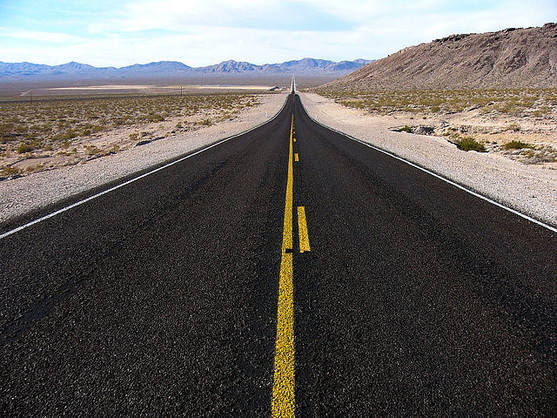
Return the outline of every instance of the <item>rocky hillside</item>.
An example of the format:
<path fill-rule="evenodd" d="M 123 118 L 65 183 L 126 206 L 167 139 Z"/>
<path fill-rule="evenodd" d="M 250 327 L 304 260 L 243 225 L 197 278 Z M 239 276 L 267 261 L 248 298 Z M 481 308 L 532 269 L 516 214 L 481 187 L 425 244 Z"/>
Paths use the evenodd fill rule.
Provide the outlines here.
<path fill-rule="evenodd" d="M 454 35 L 428 43 L 406 48 L 396 53 L 367 65 L 343 78 L 325 85 L 330 88 L 345 90 L 395 89 L 416 88 L 422 89 L 475 88 L 557 87 L 557 23 L 549 23 L 541 27 L 518 29 L 511 28 L 496 32 Z"/>

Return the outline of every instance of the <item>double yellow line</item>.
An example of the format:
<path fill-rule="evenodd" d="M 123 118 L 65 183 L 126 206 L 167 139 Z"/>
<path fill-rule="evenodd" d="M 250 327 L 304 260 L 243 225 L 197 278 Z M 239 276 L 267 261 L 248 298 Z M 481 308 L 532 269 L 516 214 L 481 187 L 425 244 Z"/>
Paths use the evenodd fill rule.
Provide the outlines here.
<path fill-rule="evenodd" d="M 295 415 L 295 404 L 294 337 L 293 286 L 293 162 L 293 139 L 294 117 L 292 114 L 290 133 L 288 167 L 282 247 L 277 315 L 277 329 L 274 368 L 274 380 L 272 398 L 272 417 L 291 417 Z M 310 251 L 304 207 L 297 207 L 300 252 Z M 296 154 L 296 161 L 299 161 L 298 154 Z"/>

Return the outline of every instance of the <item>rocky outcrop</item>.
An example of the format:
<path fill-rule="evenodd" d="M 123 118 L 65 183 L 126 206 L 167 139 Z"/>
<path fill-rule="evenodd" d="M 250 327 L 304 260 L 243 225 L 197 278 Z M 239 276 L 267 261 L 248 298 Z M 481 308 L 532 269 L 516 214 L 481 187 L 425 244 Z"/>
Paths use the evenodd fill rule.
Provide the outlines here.
<path fill-rule="evenodd" d="M 396 53 L 367 65 L 343 78 L 326 85 L 338 89 L 383 89 L 430 88 L 435 89 L 458 88 L 504 88 L 527 87 L 557 87 L 557 23 L 549 23 L 541 27 L 519 29 L 511 28 L 496 32 L 453 35 L 427 43 L 406 48 Z"/>

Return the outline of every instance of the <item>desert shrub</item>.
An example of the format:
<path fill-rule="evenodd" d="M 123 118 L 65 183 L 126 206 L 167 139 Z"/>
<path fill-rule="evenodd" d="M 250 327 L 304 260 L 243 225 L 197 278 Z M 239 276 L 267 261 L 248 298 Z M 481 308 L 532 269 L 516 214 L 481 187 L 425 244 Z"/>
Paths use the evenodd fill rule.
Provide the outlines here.
<path fill-rule="evenodd" d="M 70 128 L 70 129 L 63 131 L 60 132 L 52 137 L 52 139 L 57 141 L 62 140 L 66 141 L 75 138 L 79 136 L 79 133 L 74 130 Z"/>
<path fill-rule="evenodd" d="M 38 164 L 36 165 L 32 165 L 28 166 L 25 170 L 25 172 L 30 173 L 34 172 L 35 171 L 40 171 L 44 166 L 44 164 Z"/>
<path fill-rule="evenodd" d="M 21 172 L 20 168 L 8 166 L 10 167 L 4 167 L 1 169 L 0 170 L 0 176 L 5 177 L 7 177 L 17 175 L 21 173 Z"/>
<path fill-rule="evenodd" d="M 487 151 L 484 145 L 473 138 L 468 136 L 460 137 L 454 140 L 454 142 L 460 150 L 469 151 L 485 152 Z"/>
<path fill-rule="evenodd" d="M 2 137 L 10 134 L 14 126 L 14 124 L 10 122 L 5 122 L 7 123 L 0 123 L 0 137 Z"/>
<path fill-rule="evenodd" d="M 162 115 L 155 113 L 151 113 L 147 115 L 146 119 L 150 122 L 161 122 L 165 120 L 165 119 Z"/>
<path fill-rule="evenodd" d="M 24 142 L 20 142 L 16 149 L 16 150 L 19 154 L 30 152 L 34 150 L 36 148 L 32 145 Z"/>
<path fill-rule="evenodd" d="M 100 150 L 94 145 L 89 144 L 85 146 L 86 154 L 90 156 L 96 155 L 100 153 Z"/>
<path fill-rule="evenodd" d="M 507 150 L 516 149 L 533 148 L 533 145 L 531 144 L 516 140 L 513 140 L 503 145 L 503 149 Z"/>

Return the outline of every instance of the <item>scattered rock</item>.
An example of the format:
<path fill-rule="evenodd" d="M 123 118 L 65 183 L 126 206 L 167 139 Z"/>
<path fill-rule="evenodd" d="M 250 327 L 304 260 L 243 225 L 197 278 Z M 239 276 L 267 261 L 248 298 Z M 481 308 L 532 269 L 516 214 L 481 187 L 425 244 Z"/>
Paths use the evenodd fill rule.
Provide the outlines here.
<path fill-rule="evenodd" d="M 433 127 L 429 126 L 418 126 L 413 129 L 413 133 L 423 135 L 433 135 L 435 130 Z"/>
<path fill-rule="evenodd" d="M 135 147 L 145 145 L 158 140 L 163 139 L 166 137 L 164 136 L 157 136 L 159 137 L 154 137 L 149 139 L 143 140 L 140 141 L 135 144 Z"/>
<path fill-rule="evenodd" d="M 391 131 L 396 132 L 401 132 L 412 133 L 412 130 L 413 128 L 407 125 L 402 126 L 396 127 L 391 128 Z"/>
<path fill-rule="evenodd" d="M 435 133 L 435 128 L 431 126 L 426 126 L 422 125 L 418 126 L 413 126 L 403 125 L 405 126 L 391 128 L 392 131 L 397 132 L 403 132 L 416 134 L 421 135 L 434 135 Z"/>

